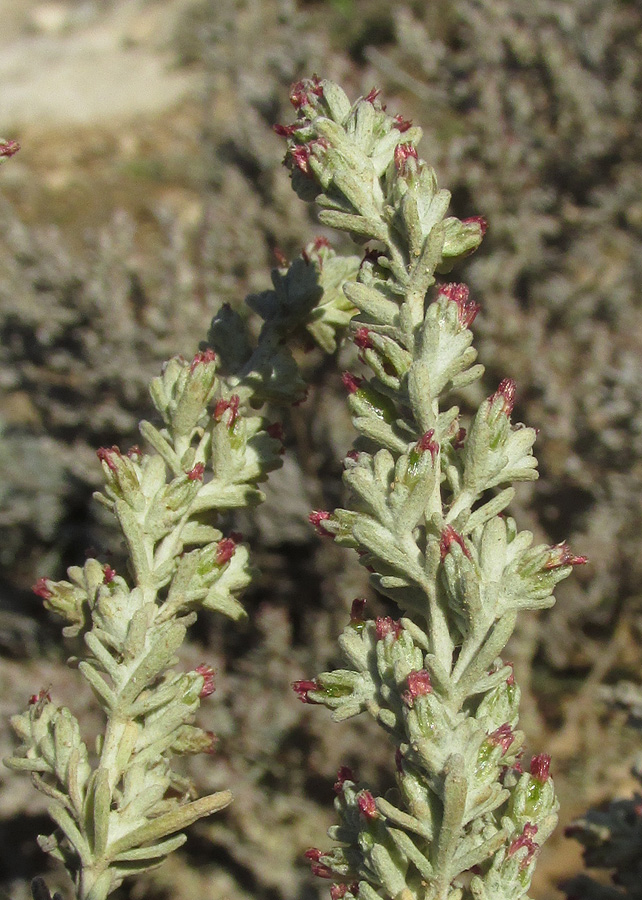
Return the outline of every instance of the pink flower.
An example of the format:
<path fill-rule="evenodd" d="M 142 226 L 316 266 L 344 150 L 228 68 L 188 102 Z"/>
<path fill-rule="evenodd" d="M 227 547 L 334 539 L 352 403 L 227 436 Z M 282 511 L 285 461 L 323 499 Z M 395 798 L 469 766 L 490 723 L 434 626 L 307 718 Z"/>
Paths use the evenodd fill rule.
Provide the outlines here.
<path fill-rule="evenodd" d="M 403 629 L 402 623 L 387 616 L 385 617 L 377 617 L 375 620 L 375 629 L 378 640 L 383 640 L 388 634 L 392 634 L 395 640 L 399 637 Z"/>
<path fill-rule="evenodd" d="M 236 549 L 236 544 L 232 537 L 224 538 L 218 542 L 216 553 L 216 563 L 218 566 L 222 566 L 228 562 L 234 556 Z"/>
<path fill-rule="evenodd" d="M 277 135 L 288 138 L 293 137 L 295 133 L 303 128 L 307 123 L 299 121 L 290 125 L 276 124 L 272 126 L 273 130 Z"/>
<path fill-rule="evenodd" d="M 481 230 L 482 237 L 484 236 L 487 230 L 488 225 L 487 221 L 484 217 L 480 216 L 473 216 L 462 220 L 462 224 L 478 224 Z"/>
<path fill-rule="evenodd" d="M 349 394 L 354 394 L 359 390 L 363 382 L 363 379 L 358 377 L 353 374 L 345 371 L 342 375 L 342 381 Z"/>
<path fill-rule="evenodd" d="M 522 834 L 512 841 L 507 852 L 508 857 L 513 856 L 519 849 L 527 847 L 527 854 L 520 863 L 520 869 L 524 869 L 528 866 L 539 849 L 539 845 L 532 839 L 538 830 L 537 826 L 526 822 Z"/>
<path fill-rule="evenodd" d="M 53 595 L 53 593 L 49 587 L 49 580 L 45 577 L 41 577 L 32 588 L 33 593 L 45 600 L 49 600 Z"/>
<path fill-rule="evenodd" d="M 203 481 L 204 474 L 205 468 L 204 463 L 199 462 L 190 470 L 187 473 L 188 480 L 193 481 Z"/>
<path fill-rule="evenodd" d="M 7 141 L 0 141 L 0 158 L 8 158 L 16 154 L 20 149 L 20 145 L 17 141 L 13 140 Z"/>
<path fill-rule="evenodd" d="M 232 427 L 237 419 L 239 410 L 240 400 L 239 396 L 235 394 L 232 394 L 229 399 L 222 398 L 217 401 L 214 412 L 214 417 L 217 422 L 220 422 L 224 414 L 228 410 L 230 410 L 230 415 L 228 423 L 228 427 Z"/>
<path fill-rule="evenodd" d="M 116 576 L 116 570 L 108 565 L 103 566 L 104 577 L 103 579 L 105 584 L 109 584 L 113 581 Z"/>
<path fill-rule="evenodd" d="M 409 130 L 412 125 L 412 121 L 404 119 L 401 115 L 397 115 L 393 117 L 393 127 L 397 129 L 399 132 L 404 133 Z"/>
<path fill-rule="evenodd" d="M 438 454 L 439 452 L 439 444 L 433 439 L 435 433 L 434 429 L 429 429 L 419 440 L 416 445 L 416 449 L 418 453 L 430 452 L 433 462 Z"/>
<path fill-rule="evenodd" d="M 362 790 L 357 797 L 357 804 L 361 813 L 368 819 L 373 819 L 378 817 L 375 800 L 370 791 Z"/>
<path fill-rule="evenodd" d="M 461 325 L 466 328 L 470 326 L 476 317 L 481 308 L 476 302 L 470 299 L 469 293 L 469 289 L 465 284 L 455 283 L 444 284 L 439 287 L 438 296 L 444 296 L 456 303 L 458 310 L 458 319 Z"/>
<path fill-rule="evenodd" d="M 318 534 L 328 537 L 332 536 L 322 524 L 326 520 L 330 519 L 331 515 L 330 511 L 320 510 L 313 510 L 308 517 L 309 521 L 315 528 Z"/>
<path fill-rule="evenodd" d="M 211 667 L 205 664 L 201 664 L 195 668 L 195 672 L 203 677 L 204 681 L 199 695 L 200 699 L 204 699 L 212 694 L 215 690 L 214 678 L 215 672 Z"/>
<path fill-rule="evenodd" d="M 372 349 L 373 345 L 370 335 L 370 330 L 364 326 L 360 326 L 356 331 L 354 335 L 354 342 L 361 350 Z"/>
<path fill-rule="evenodd" d="M 199 365 L 214 362 L 216 359 L 216 355 L 213 349 L 207 348 L 206 350 L 197 352 L 190 365 L 190 374 L 193 374 L 195 370 Z"/>
<path fill-rule="evenodd" d="M 30 706 L 39 705 L 43 706 L 47 703 L 52 701 L 52 699 L 49 690 L 42 688 L 38 693 L 31 696 L 28 702 Z"/>
<path fill-rule="evenodd" d="M 502 403 L 502 411 L 509 417 L 513 411 L 515 400 L 516 384 L 514 380 L 510 378 L 506 378 L 501 381 L 495 393 L 489 399 L 490 404 L 492 405 L 499 401 Z"/>
<path fill-rule="evenodd" d="M 329 867 L 319 861 L 324 854 L 322 851 L 316 848 L 311 848 L 303 854 L 311 861 L 311 870 L 313 874 L 319 877 L 331 879 L 334 878 L 334 875 Z"/>
<path fill-rule="evenodd" d="M 441 559 L 444 560 L 448 553 L 452 544 L 455 543 L 459 545 L 467 558 L 471 559 L 471 555 L 466 545 L 464 539 L 451 525 L 447 525 L 442 533 L 440 541 L 440 549 Z"/>
<path fill-rule="evenodd" d="M 308 680 L 300 680 L 292 683 L 292 687 L 295 692 L 301 701 L 302 702 L 311 704 L 316 702 L 309 697 L 309 691 L 316 691 L 319 689 L 316 681 Z"/>
<path fill-rule="evenodd" d="M 337 795 L 342 793 L 344 784 L 347 780 L 353 782 L 356 780 L 352 769 L 347 766 L 341 766 L 337 773 L 337 780 L 333 787 L 334 791 Z"/>
<path fill-rule="evenodd" d="M 366 101 L 374 104 L 375 100 L 380 96 L 381 90 L 373 87 L 369 93 L 363 98 Z"/>
<path fill-rule="evenodd" d="M 571 551 L 566 541 L 550 547 L 550 555 L 549 559 L 543 567 L 548 570 L 553 569 L 568 565 L 573 566 L 587 564 L 588 558 L 584 556 L 575 556 Z"/>
<path fill-rule="evenodd" d="M 331 245 L 328 239 L 322 236 L 317 236 L 313 241 L 310 248 L 306 247 L 300 253 L 307 265 L 311 262 L 311 258 L 310 253 L 314 253 L 318 254 L 322 248 L 331 249 Z M 319 265 L 321 265 L 321 260 L 318 259 Z"/>
<path fill-rule="evenodd" d="M 550 768 L 551 758 L 549 754 L 543 753 L 535 756 L 531 759 L 530 768 L 531 775 L 538 781 L 543 784 L 550 778 Z"/>
<path fill-rule="evenodd" d="M 488 741 L 494 746 L 500 747 L 503 755 L 507 753 L 514 740 L 514 734 L 510 723 L 506 722 L 501 725 L 494 731 L 488 735 Z"/>
<path fill-rule="evenodd" d="M 115 445 L 110 448 L 99 448 L 96 452 L 98 459 L 102 462 L 106 464 L 110 471 L 116 474 L 118 471 L 117 459 L 122 459 L 122 455 L 118 446 Z"/>
<path fill-rule="evenodd" d="M 323 98 L 323 88 L 320 80 L 316 74 L 310 79 L 305 79 L 295 83 L 291 86 L 289 98 L 293 106 L 298 110 L 304 106 L 310 104 L 312 97 Z"/>
<path fill-rule="evenodd" d="M 418 697 L 425 696 L 433 691 L 429 672 L 424 669 L 411 671 L 407 677 L 407 690 L 402 693 L 402 699 L 407 706 L 411 708 L 414 706 L 414 702 Z"/>
<path fill-rule="evenodd" d="M 400 143 L 395 147 L 394 158 L 395 167 L 398 174 L 403 175 L 407 174 L 408 168 L 408 160 L 411 159 L 418 160 L 418 153 L 414 146 L 410 143 Z"/>

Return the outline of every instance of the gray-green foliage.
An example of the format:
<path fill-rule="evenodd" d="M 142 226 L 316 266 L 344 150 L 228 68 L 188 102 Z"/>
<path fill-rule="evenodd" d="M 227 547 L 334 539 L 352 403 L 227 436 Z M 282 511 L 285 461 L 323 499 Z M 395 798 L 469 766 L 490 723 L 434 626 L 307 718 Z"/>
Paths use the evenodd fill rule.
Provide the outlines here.
<path fill-rule="evenodd" d="M 106 487 L 96 498 L 115 516 L 127 548 L 128 570 L 122 574 L 92 558 L 69 569 L 69 581 L 40 580 L 36 589 L 48 608 L 67 621 L 66 634 L 83 637 L 84 653 L 74 661 L 92 689 L 107 723 L 93 754 L 85 743 L 72 711 L 56 704 L 46 689 L 33 696 L 27 711 L 11 720 L 21 745 L 7 765 L 32 774 L 35 786 L 50 798 L 49 812 L 58 828 L 41 846 L 63 861 L 74 879 L 78 900 L 103 900 L 130 874 L 153 868 L 185 841 L 184 827 L 226 806 L 232 800 L 229 790 L 196 799 L 193 785 L 172 768 L 172 756 L 213 750 L 215 737 L 192 723 L 202 698 L 213 691 L 213 673 L 206 665 L 188 673 L 176 671 L 176 654 L 199 609 L 217 610 L 236 620 L 245 614 L 238 597 L 252 577 L 248 549 L 237 535 L 226 537 L 217 525 L 220 513 L 262 502 L 260 484 L 281 462 L 282 441 L 270 407 L 299 400 L 305 389 L 287 340 L 305 328 L 327 349 L 334 348 L 337 329 L 346 325 L 354 311 L 341 292 L 342 281 L 355 276 L 358 258 L 337 258 L 326 246 L 312 243 L 292 265 L 274 273 L 275 289 L 251 300 L 266 322 L 254 347 L 239 316 L 225 305 L 212 322 L 207 344 L 190 360 L 174 356 L 151 383 L 150 394 L 162 424 L 141 423 L 140 431 L 151 451 L 133 447 L 126 455 L 116 447 L 99 449 Z"/>
<path fill-rule="evenodd" d="M 294 685 L 303 700 L 326 705 L 339 720 L 368 710 L 392 737 L 397 749 L 397 789 L 388 796 L 376 798 L 350 774 L 339 779 L 336 806 L 341 822 L 329 832 L 341 845 L 330 852 L 309 851 L 314 872 L 335 881 L 334 896 L 383 897 L 515 900 L 528 892 L 536 853 L 555 825 L 557 804 L 545 754 L 535 758 L 527 774 L 515 760 L 523 737 L 516 731 L 519 691 L 499 656 L 513 629 L 518 611 L 553 605 L 553 587 L 585 559 L 573 556 L 565 545 L 531 547 L 532 537 L 503 514 L 513 496 L 512 482 L 535 479 L 534 430 L 510 421 L 516 385 L 507 378 L 464 427 L 452 393 L 481 377 L 469 328 L 478 310 L 464 285 L 436 283 L 437 278 L 480 244 L 486 224 L 478 217 L 466 220 L 446 216 L 449 196 L 416 152 L 421 130 L 385 112 L 374 92 L 352 104 L 337 85 L 314 78 L 294 86 L 290 97 L 299 115 L 295 124 L 279 129 L 289 139 L 287 156 L 297 193 L 318 203 L 322 223 L 348 231 L 358 242 L 375 242 L 345 293 L 359 311 L 351 326 L 369 375 L 344 375 L 358 440 L 345 462 L 344 480 L 351 504 L 332 513 L 316 512 L 310 517 L 321 533 L 358 552 L 375 588 L 398 604 L 403 617 L 366 622 L 357 610 L 340 639 L 347 666 Z"/>

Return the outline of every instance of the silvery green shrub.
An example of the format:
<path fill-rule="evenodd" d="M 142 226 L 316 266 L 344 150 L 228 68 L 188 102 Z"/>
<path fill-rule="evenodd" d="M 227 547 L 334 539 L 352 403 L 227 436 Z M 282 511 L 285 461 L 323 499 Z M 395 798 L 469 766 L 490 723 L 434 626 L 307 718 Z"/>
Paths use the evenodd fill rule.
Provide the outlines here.
<path fill-rule="evenodd" d="M 83 638 L 84 656 L 75 662 L 106 717 L 95 751 L 87 747 L 74 714 L 42 689 L 12 722 L 21 744 L 7 765 L 31 773 L 35 785 L 48 796 L 56 830 L 40 844 L 66 864 L 80 900 L 103 900 L 129 875 L 153 868 L 184 841 L 183 828 L 231 802 L 228 790 L 196 799 L 192 785 L 171 767 L 174 755 L 212 751 L 216 739 L 193 723 L 201 701 L 214 691 L 213 672 L 205 663 L 191 672 L 178 672 L 175 655 L 199 609 L 211 609 L 236 619 L 245 615 L 238 596 L 253 576 L 246 544 L 219 529 L 221 513 L 261 502 L 260 482 L 280 464 L 281 440 L 274 407 L 300 400 L 305 390 L 287 341 L 304 329 L 325 352 L 332 352 L 347 326 L 359 351 L 365 375 L 343 374 L 358 440 L 345 459 L 346 508 L 312 513 L 317 531 L 358 552 L 375 588 L 399 606 L 399 617 L 366 618 L 364 601 L 356 600 L 340 642 L 346 666 L 294 684 L 302 700 L 327 706 L 337 721 L 367 711 L 393 739 L 397 781 L 395 792 L 378 798 L 345 767 L 338 772 L 334 850 L 308 850 L 314 872 L 333 881 L 332 897 L 388 898 L 518 898 L 527 894 L 538 849 L 555 826 L 557 803 L 545 753 L 521 771 L 522 734 L 518 729 L 519 688 L 501 655 L 520 610 L 551 606 L 555 585 L 583 561 L 564 544 L 537 547 L 505 512 L 514 495 L 513 482 L 535 479 L 534 430 L 511 422 L 516 386 L 507 377 L 467 422 L 457 409 L 456 396 L 481 376 L 470 328 L 479 309 L 464 285 L 445 280 L 456 261 L 477 249 L 486 228 L 484 219 L 447 216 L 450 196 L 416 152 L 422 131 L 401 117 L 388 115 L 374 91 L 352 105 L 339 86 L 316 77 L 293 86 L 291 99 L 299 115 L 295 124 L 276 128 L 288 141 L 287 160 L 297 194 L 318 204 L 322 224 L 345 231 L 366 248 L 365 257 L 337 257 L 323 237 L 308 246 L 298 260 L 273 272 L 273 289 L 247 299 L 265 323 L 254 347 L 239 316 L 225 305 L 213 320 L 208 339 L 191 360 L 172 358 L 150 387 L 160 424 L 140 423 L 146 449 L 99 449 L 106 487 L 96 498 L 114 514 L 125 540 L 130 563 L 123 573 L 93 558 L 69 570 L 69 581 L 40 580 L 35 588 L 47 607 L 67 621 L 65 633 Z"/>
<path fill-rule="evenodd" d="M 465 285 L 444 280 L 458 259 L 476 250 L 487 226 L 483 219 L 447 216 L 450 194 L 438 186 L 434 172 L 416 153 L 421 131 L 400 116 L 388 115 L 374 91 L 353 105 L 337 85 L 315 78 L 296 84 L 290 97 L 298 115 L 294 124 L 277 128 L 288 140 L 287 160 L 298 195 L 318 203 L 320 220 L 368 246 L 356 280 L 343 289 L 360 314 L 351 321 L 351 336 L 361 351 L 364 375 L 343 374 L 357 439 L 345 460 L 346 507 L 310 515 L 319 532 L 358 553 L 375 589 L 398 605 L 399 617 L 366 618 L 363 600 L 355 600 L 350 620 L 339 640 L 346 666 L 293 685 L 303 701 L 327 706 L 336 721 L 363 713 L 372 715 L 393 740 L 397 787 L 379 798 L 348 769 L 340 770 L 335 788 L 338 823 L 330 829 L 335 848 L 307 851 L 315 873 L 333 881 L 332 898 L 391 898 L 514 900 L 527 894 L 538 851 L 557 823 L 557 803 L 546 753 L 533 758 L 526 773 L 520 764 L 524 735 L 518 730 L 519 690 L 510 667 L 500 657 L 521 610 L 551 606 L 555 585 L 586 559 L 572 555 L 567 545 L 536 546 L 505 512 L 514 495 L 513 483 L 537 478 L 533 429 L 511 421 L 516 385 L 507 377 L 466 421 L 455 404 L 458 393 L 481 376 L 470 328 L 479 309 Z"/>
<path fill-rule="evenodd" d="M 96 497 L 115 517 L 128 550 L 128 570 L 121 572 L 94 558 L 70 569 L 64 582 L 42 577 L 34 588 L 47 608 L 66 621 L 65 636 L 83 638 L 83 657 L 70 660 L 89 684 L 104 715 L 105 727 L 94 749 L 87 746 L 73 712 L 55 702 L 55 689 L 42 689 L 31 697 L 27 710 L 11 719 L 20 744 L 6 765 L 31 774 L 34 785 L 50 799 L 49 812 L 56 826 L 54 833 L 39 839 L 41 847 L 63 862 L 72 877 L 78 900 L 104 900 L 127 876 L 154 868 L 185 841 L 186 826 L 225 807 L 233 797 L 227 789 L 198 799 L 193 784 L 171 766 L 176 755 L 215 751 L 216 737 L 193 723 L 201 702 L 215 690 L 213 670 L 205 663 L 188 672 L 178 671 L 176 654 L 199 610 L 208 609 L 238 620 L 246 615 L 238 597 L 252 577 L 248 548 L 237 533 L 226 535 L 218 527 L 221 514 L 262 502 L 261 482 L 282 463 L 282 429 L 274 410 L 302 399 L 306 390 L 287 342 L 304 330 L 326 350 L 335 349 L 336 332 L 346 325 L 355 311 L 342 292 L 343 281 L 356 277 L 358 257 L 337 257 L 323 240 L 307 245 L 299 259 L 273 272 L 274 289 L 247 299 L 265 323 L 254 347 L 239 314 L 224 305 L 212 322 L 208 338 L 192 359 L 171 358 L 149 387 L 160 425 L 143 420 L 139 429 L 148 449 L 107 447 L 97 450 L 106 486 Z M 41 879 L 33 884 L 34 897 L 47 896 Z"/>

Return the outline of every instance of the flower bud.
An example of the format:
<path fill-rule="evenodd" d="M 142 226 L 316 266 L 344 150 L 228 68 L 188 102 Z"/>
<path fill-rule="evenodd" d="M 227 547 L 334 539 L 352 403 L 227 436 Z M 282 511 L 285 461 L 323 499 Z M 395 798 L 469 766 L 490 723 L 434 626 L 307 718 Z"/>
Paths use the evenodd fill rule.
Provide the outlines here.
<path fill-rule="evenodd" d="M 314 704 L 316 701 L 309 697 L 309 692 L 314 691 L 318 691 L 319 687 L 316 681 L 306 680 L 299 681 L 292 682 L 292 687 L 302 703 Z"/>

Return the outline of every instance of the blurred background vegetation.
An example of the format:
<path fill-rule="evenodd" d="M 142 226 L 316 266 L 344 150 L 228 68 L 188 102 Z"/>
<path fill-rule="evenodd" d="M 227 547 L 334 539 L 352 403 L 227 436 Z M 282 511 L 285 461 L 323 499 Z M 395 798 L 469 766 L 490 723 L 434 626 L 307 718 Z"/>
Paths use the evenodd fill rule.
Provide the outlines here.
<path fill-rule="evenodd" d="M 117 562 L 122 552 L 111 523 L 90 498 L 101 480 L 96 447 L 137 442 L 136 422 L 150 411 L 146 384 L 170 354 L 192 355 L 221 301 L 240 306 L 246 293 L 267 287 L 276 249 L 291 257 L 313 236 L 323 233 L 346 251 L 293 194 L 281 163 L 284 148 L 271 125 L 290 120 L 289 83 L 313 72 L 339 81 L 353 98 L 377 85 L 392 110 L 424 126 L 422 152 L 452 195 L 455 215 L 485 215 L 490 226 L 481 250 L 453 275 L 467 282 L 484 311 L 474 325 L 486 380 L 467 400 L 474 404 L 508 374 L 518 381 L 517 419 L 539 428 L 540 481 L 521 488 L 512 513 L 542 541 L 567 540 L 591 561 L 558 589 L 556 607 L 537 617 L 524 616 L 509 648 L 523 692 L 523 724 L 530 752 L 551 751 L 564 822 L 612 795 L 629 793 L 636 741 L 601 699 L 603 685 L 639 679 L 642 624 L 642 158 L 642 7 L 634 0 L 315 0 L 4 0 L 0 6 L 0 133 L 23 144 L 0 176 L 0 753 L 11 747 L 7 719 L 43 686 L 85 718 L 89 732 L 100 728 L 90 696 L 63 663 L 70 650 L 29 589 L 41 574 L 58 578 L 89 549 Z M 233 522 L 250 539 L 262 574 L 246 597 L 250 622 L 240 629 L 214 617 L 199 620 L 183 658 L 187 667 L 207 660 L 217 669 L 217 694 L 202 709 L 201 724 L 220 735 L 219 753 L 187 766 L 201 790 L 232 787 L 236 802 L 222 815 L 193 827 L 186 847 L 161 869 L 119 891 L 117 900 L 250 900 L 308 900 L 327 895 L 327 883 L 313 880 L 301 852 L 323 842 L 332 817 L 332 785 L 338 765 L 350 764 L 380 792 L 392 781 L 391 750 L 371 722 L 362 719 L 330 727 L 325 711 L 299 704 L 288 684 L 337 663 L 336 639 L 355 596 L 369 596 L 371 614 L 384 612 L 351 555 L 319 540 L 306 522 L 309 508 L 330 507 L 341 499 L 340 462 L 352 439 L 337 365 L 301 348 L 300 360 L 312 384 L 309 399 L 285 422 L 289 451 L 258 516 Z M 41 871 L 64 891 L 64 879 L 37 848 L 33 835 L 48 828 L 41 799 L 16 775 L 0 769 L 0 887 L 14 900 L 27 900 L 27 879 Z M 542 855 L 532 895 L 549 900 L 582 865 L 578 847 L 559 830 Z"/>

